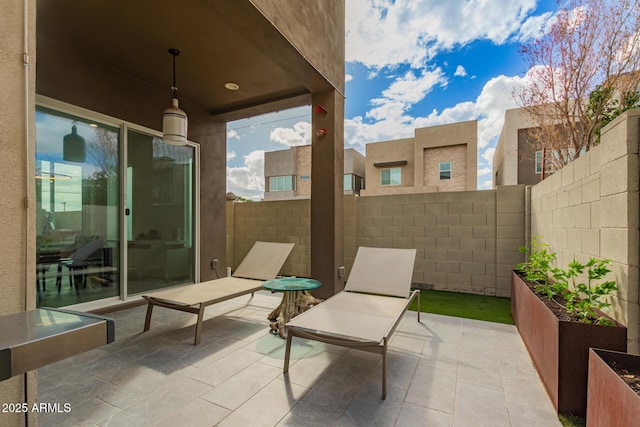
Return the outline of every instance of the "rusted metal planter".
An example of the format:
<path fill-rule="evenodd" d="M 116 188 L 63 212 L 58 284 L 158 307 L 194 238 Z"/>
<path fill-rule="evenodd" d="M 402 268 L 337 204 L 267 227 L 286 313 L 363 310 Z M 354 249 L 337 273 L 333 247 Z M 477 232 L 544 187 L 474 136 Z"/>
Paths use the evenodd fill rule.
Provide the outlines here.
<path fill-rule="evenodd" d="M 558 319 L 517 274 L 513 271 L 511 283 L 511 312 L 515 323 L 540 377 L 555 408 L 558 413 L 585 416 L 587 405 L 587 383 L 589 352 L 590 347 L 606 349 L 625 352 L 627 347 L 627 328 L 623 326 L 606 326 L 564 321 Z"/>
<path fill-rule="evenodd" d="M 640 396 L 627 384 L 619 376 L 607 363 L 614 362 L 622 368 L 635 369 L 640 369 L 640 356 L 598 349 L 590 349 L 589 354 L 588 401 L 586 421 L 587 427 L 608 426 L 627 426 L 638 425 L 640 414 Z"/>

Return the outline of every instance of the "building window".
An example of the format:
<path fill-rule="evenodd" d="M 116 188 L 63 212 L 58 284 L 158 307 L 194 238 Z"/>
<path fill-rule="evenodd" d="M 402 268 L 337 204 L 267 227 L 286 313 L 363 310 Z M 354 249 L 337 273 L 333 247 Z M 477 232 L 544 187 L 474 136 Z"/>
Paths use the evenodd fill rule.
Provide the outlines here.
<path fill-rule="evenodd" d="M 401 185 L 401 168 L 398 167 L 396 168 L 381 169 L 381 186 Z"/>
<path fill-rule="evenodd" d="M 269 177 L 269 191 L 273 192 L 276 191 L 295 191 L 295 176 L 291 175 L 285 175 L 283 176 L 279 176 Z"/>
<path fill-rule="evenodd" d="M 439 174 L 440 180 L 450 180 L 451 178 L 451 162 L 441 162 L 439 165 Z"/>
<path fill-rule="evenodd" d="M 344 179 L 343 187 L 344 191 L 348 191 L 353 190 L 353 174 L 344 174 L 343 180 Z"/>
<path fill-rule="evenodd" d="M 363 187 L 363 178 L 357 175 L 353 174 L 344 174 L 344 185 L 343 187 L 344 191 L 352 191 L 358 194 Z"/>
<path fill-rule="evenodd" d="M 300 177 L 299 175 L 299 180 L 302 181 L 308 181 L 310 180 L 310 176 L 308 175 L 301 175 Z"/>
<path fill-rule="evenodd" d="M 560 162 L 560 158 L 557 150 L 553 150 L 551 151 L 547 151 L 546 155 L 545 168 L 545 175 L 551 175 L 554 171 L 554 166 L 553 161 Z M 535 151 L 535 174 L 542 174 L 543 156 L 543 151 Z M 567 152 L 572 158 L 575 154 L 575 149 L 569 148 Z M 552 159 L 549 159 L 551 155 Z"/>
<path fill-rule="evenodd" d="M 542 151 L 536 151 L 535 154 L 535 173 L 537 174 L 541 174 L 542 170 Z"/>

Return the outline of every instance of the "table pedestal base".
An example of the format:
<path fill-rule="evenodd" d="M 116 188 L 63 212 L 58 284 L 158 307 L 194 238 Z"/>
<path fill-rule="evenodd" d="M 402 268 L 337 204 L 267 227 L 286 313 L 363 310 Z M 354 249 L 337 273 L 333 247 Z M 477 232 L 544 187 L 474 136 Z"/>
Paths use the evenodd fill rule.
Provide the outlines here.
<path fill-rule="evenodd" d="M 268 319 L 270 323 L 271 332 L 278 335 L 285 340 L 287 336 L 285 325 L 288 322 L 294 317 L 300 314 L 322 301 L 314 297 L 307 291 L 285 291 L 280 305 L 269 314 Z"/>

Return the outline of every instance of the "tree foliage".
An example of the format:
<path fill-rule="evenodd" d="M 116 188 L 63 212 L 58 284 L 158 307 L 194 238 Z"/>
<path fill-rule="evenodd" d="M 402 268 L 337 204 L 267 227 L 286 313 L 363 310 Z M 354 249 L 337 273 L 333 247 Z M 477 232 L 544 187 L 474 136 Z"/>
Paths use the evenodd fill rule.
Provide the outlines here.
<path fill-rule="evenodd" d="M 536 127 L 533 132 L 537 150 L 544 149 L 553 155 L 546 157 L 558 169 L 599 143 L 600 129 L 623 111 L 638 105 L 637 89 L 640 83 L 640 0 L 569 0 L 559 5 L 559 11 L 544 35 L 521 48 L 521 53 L 529 68 L 527 83 L 522 90 L 514 94 L 516 100 L 531 117 Z"/>

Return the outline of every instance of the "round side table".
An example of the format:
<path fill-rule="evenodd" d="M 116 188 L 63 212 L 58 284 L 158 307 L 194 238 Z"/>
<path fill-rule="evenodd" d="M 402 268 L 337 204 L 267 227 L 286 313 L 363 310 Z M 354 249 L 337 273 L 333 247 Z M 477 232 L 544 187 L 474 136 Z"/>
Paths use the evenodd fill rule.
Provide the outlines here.
<path fill-rule="evenodd" d="M 282 338 L 287 338 L 285 324 L 294 317 L 322 301 L 312 296 L 309 291 L 317 288 L 321 286 L 321 282 L 313 279 L 293 277 L 284 277 L 267 281 L 263 283 L 263 288 L 276 292 L 282 292 L 283 296 L 282 300 L 278 307 L 271 312 L 268 317 L 270 324 L 271 332 L 278 335 Z"/>

